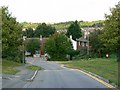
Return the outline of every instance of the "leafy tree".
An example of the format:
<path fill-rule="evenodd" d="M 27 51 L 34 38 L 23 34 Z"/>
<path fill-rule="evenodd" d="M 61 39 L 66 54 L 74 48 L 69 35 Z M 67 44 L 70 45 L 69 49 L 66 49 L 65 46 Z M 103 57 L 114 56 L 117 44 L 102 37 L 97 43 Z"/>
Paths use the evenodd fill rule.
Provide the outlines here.
<path fill-rule="evenodd" d="M 96 23 L 91 26 L 93 27 L 103 27 L 103 23 Z"/>
<path fill-rule="evenodd" d="M 111 14 L 110 15 L 106 15 L 106 18 L 102 32 L 102 33 L 99 37 L 104 46 L 108 52 L 115 52 L 117 51 L 115 50 L 119 50 L 119 51 L 116 52 L 119 52 L 120 52 L 120 50 L 116 47 L 120 47 L 119 46 L 120 41 L 119 43 L 120 33 L 120 4 L 119 3 L 115 6 L 116 7 L 111 9 Z"/>
<path fill-rule="evenodd" d="M 27 28 L 26 31 L 27 38 L 30 38 L 34 36 L 34 32 L 32 28 Z"/>
<path fill-rule="evenodd" d="M 26 31 L 22 31 L 22 36 L 27 36 L 27 32 Z"/>
<path fill-rule="evenodd" d="M 2 40 L 2 8 L 0 6 L 0 57 L 3 57 L 1 56 L 2 54 L 2 45 L 1 40 L 2 42 L 1 38 Z"/>
<path fill-rule="evenodd" d="M 68 52 L 68 51 L 72 49 L 72 46 L 70 40 L 63 34 L 59 34 L 57 33 L 53 35 L 46 41 L 45 47 L 45 51 L 51 56 L 52 60 L 65 60 L 66 56 Z"/>
<path fill-rule="evenodd" d="M 35 54 L 35 50 L 39 51 L 40 49 L 40 44 L 39 39 L 32 38 L 26 41 L 26 51 L 30 52 L 33 57 L 33 54 Z"/>
<path fill-rule="evenodd" d="M 55 28 L 45 24 L 46 23 L 41 23 L 43 24 L 38 25 L 34 33 L 35 38 L 36 37 L 40 37 L 41 34 L 43 37 L 48 37 L 53 34 L 55 33 Z"/>
<path fill-rule="evenodd" d="M 72 59 L 75 55 L 79 55 L 80 51 L 79 50 L 69 49 L 67 54 L 70 55 L 70 60 L 72 60 Z"/>
<path fill-rule="evenodd" d="M 71 34 L 72 35 L 72 39 L 75 40 L 78 38 L 80 38 L 82 35 L 82 33 L 79 25 L 77 21 L 74 22 L 70 25 L 66 34 L 69 38 Z"/>
<path fill-rule="evenodd" d="M 19 63 L 20 57 L 20 51 L 18 47 L 22 44 L 21 37 L 22 27 L 16 20 L 16 18 L 12 17 L 10 13 L 9 15 L 8 8 L 6 7 L 2 7 L 2 57 L 5 58 L 9 57 L 12 58 L 11 60 L 17 61 L 17 59 Z"/>
<path fill-rule="evenodd" d="M 89 38 L 90 42 L 90 46 L 92 46 L 91 49 L 91 53 L 95 54 L 99 57 L 100 57 L 106 54 L 108 52 L 105 52 L 103 45 L 100 39 L 99 40 L 99 35 L 101 35 L 101 30 L 95 30 L 94 32 L 90 33 L 90 40 Z M 104 52 L 103 53 L 103 51 L 104 51 Z"/>

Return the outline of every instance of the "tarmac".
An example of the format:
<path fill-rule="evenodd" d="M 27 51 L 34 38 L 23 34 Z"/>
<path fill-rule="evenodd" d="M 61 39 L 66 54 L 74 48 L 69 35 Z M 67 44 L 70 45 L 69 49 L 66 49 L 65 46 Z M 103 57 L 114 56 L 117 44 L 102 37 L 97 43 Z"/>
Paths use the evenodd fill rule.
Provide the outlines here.
<path fill-rule="evenodd" d="M 18 78 L 24 80 L 30 79 L 34 74 L 35 72 L 35 70 L 30 70 L 25 67 L 32 65 L 30 64 L 25 64 L 23 65 L 15 68 L 21 71 L 19 72 L 14 75 L 6 74 L 2 74 L 2 79 L 9 79 Z"/>

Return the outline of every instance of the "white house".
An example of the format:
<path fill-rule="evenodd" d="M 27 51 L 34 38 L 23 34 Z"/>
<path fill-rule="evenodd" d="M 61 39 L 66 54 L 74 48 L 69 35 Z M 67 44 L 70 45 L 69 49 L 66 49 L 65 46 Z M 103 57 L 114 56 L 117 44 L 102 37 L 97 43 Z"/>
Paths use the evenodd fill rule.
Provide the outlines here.
<path fill-rule="evenodd" d="M 72 35 L 70 35 L 70 39 L 72 43 L 74 51 L 75 50 L 77 50 L 77 42 L 76 41 L 72 39 Z"/>

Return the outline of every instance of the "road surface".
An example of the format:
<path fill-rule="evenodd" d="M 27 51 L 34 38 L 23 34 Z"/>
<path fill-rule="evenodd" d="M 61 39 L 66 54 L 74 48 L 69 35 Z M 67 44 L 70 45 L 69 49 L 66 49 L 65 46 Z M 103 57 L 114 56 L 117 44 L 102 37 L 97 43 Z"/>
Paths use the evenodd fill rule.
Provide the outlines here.
<path fill-rule="evenodd" d="M 108 87 L 97 81 L 82 73 L 73 69 L 70 69 L 62 67 L 61 65 L 53 62 L 45 61 L 39 58 L 27 58 L 27 62 L 28 62 L 34 65 L 40 66 L 45 69 L 38 71 L 38 72 L 36 76 L 32 82 L 28 82 L 30 81 L 16 79 L 7 81 L 6 82 L 10 82 L 9 83 L 5 83 L 5 81 L 4 79 L 4 83 L 3 87 L 5 88 L 8 87 L 13 88 L 11 87 L 16 88 L 108 88 Z"/>
<path fill-rule="evenodd" d="M 38 72 L 38 73 L 35 78 L 33 82 L 32 82 L 25 86 L 28 88 L 108 88 L 99 82 L 89 77 L 78 71 L 73 70 L 66 68 L 61 67 L 61 65 L 53 62 L 47 62 L 42 60 L 38 58 L 34 59 L 30 58 L 27 58 L 27 62 L 28 62 L 34 65 L 40 66 L 44 68 L 44 70 Z"/>

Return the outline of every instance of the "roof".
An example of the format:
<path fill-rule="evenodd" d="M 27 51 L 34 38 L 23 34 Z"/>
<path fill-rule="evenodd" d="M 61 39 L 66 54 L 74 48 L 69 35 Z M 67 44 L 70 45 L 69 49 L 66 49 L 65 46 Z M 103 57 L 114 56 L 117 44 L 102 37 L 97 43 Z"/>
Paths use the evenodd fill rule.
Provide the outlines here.
<path fill-rule="evenodd" d="M 75 40 L 77 41 L 88 42 L 88 40 L 83 37 L 80 38 Z"/>
<path fill-rule="evenodd" d="M 87 31 L 92 32 L 100 28 L 88 27 L 90 28 L 81 28 L 82 31 Z"/>

